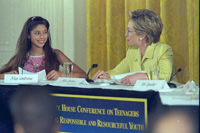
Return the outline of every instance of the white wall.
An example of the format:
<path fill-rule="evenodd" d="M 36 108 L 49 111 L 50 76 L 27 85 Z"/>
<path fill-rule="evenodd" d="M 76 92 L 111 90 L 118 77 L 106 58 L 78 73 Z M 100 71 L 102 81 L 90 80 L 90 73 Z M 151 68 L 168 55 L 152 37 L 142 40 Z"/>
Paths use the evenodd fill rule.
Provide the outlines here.
<path fill-rule="evenodd" d="M 82 67 L 87 73 L 86 67 L 87 69 L 87 41 L 86 22 L 86 0 L 74 0 L 75 13 L 74 14 L 75 17 L 74 18 L 75 22 L 74 23 L 75 31 L 74 29 L 75 34 L 74 32 L 75 37 L 74 42 L 74 51 L 76 54 L 75 58 L 74 56 L 74 61 L 78 63 L 76 64 L 80 63 L 80 66 L 83 65 Z"/>
<path fill-rule="evenodd" d="M 14 54 L 15 49 L 17 41 L 23 26 L 25 22 L 29 17 L 34 16 L 41 16 L 45 18 L 49 21 L 50 25 L 50 29 L 52 41 L 52 47 L 59 49 L 64 52 L 67 56 L 84 70 L 86 71 L 86 65 L 87 67 L 86 60 L 86 0 L 0 0 L 0 66 L 8 62 L 8 61 Z"/>

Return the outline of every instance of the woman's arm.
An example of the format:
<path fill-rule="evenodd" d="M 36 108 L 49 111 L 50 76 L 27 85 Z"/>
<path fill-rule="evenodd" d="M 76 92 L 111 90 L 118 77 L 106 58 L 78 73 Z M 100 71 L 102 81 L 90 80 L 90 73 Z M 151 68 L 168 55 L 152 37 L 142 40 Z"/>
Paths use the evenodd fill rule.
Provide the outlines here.
<path fill-rule="evenodd" d="M 79 67 L 68 58 L 64 53 L 57 49 L 55 49 L 56 54 L 57 52 L 58 58 L 58 59 L 61 65 L 63 65 L 65 61 L 66 62 L 72 62 L 73 64 L 73 70 L 72 77 L 82 78 L 86 78 L 86 73 Z M 64 73 L 62 72 L 63 75 L 61 76 L 64 76 Z"/>
<path fill-rule="evenodd" d="M 167 83 L 171 77 L 171 76 L 173 72 L 173 66 L 174 68 L 173 59 L 173 52 L 171 47 L 165 47 L 162 49 L 160 49 L 160 51 L 164 51 L 163 52 L 159 59 L 157 60 L 159 60 L 160 72 L 160 76 L 159 78 L 163 80 L 166 80 Z"/>
<path fill-rule="evenodd" d="M 11 70 L 10 68 L 12 67 L 13 64 L 15 61 L 17 59 L 14 57 L 11 58 L 10 61 L 0 69 L 0 79 L 4 79 L 4 76 L 5 74 L 18 74 L 18 72 L 16 70 Z M 10 70 L 9 69 L 10 69 Z"/>
<path fill-rule="evenodd" d="M 12 71 L 1 74 L 0 75 L 0 79 L 4 79 L 5 74 L 17 74 L 19 73 L 15 70 L 12 70 Z"/>
<path fill-rule="evenodd" d="M 98 78 L 106 79 L 111 77 L 113 75 L 121 74 L 123 73 L 130 72 L 129 65 L 129 58 L 132 58 L 130 54 L 131 48 L 129 48 L 127 52 L 126 57 L 113 69 L 106 72 L 105 72 L 102 70 L 97 71 L 93 76 L 92 79 L 94 80 Z"/>
<path fill-rule="evenodd" d="M 130 59 L 133 60 L 133 54 L 132 56 L 133 50 L 134 49 L 130 48 L 127 50 L 126 56 L 115 68 L 106 72 L 107 73 L 111 76 L 110 77 L 113 75 L 115 75 L 125 73 L 130 72 L 130 65 L 129 61 Z"/>

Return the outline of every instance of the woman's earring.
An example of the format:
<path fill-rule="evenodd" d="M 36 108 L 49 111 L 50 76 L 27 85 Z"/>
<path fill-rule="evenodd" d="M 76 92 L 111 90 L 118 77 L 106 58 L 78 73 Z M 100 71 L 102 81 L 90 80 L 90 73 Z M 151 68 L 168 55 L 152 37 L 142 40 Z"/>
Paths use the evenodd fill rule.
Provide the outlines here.
<path fill-rule="evenodd" d="M 142 39 L 144 38 L 139 38 L 140 41 L 144 40 Z"/>

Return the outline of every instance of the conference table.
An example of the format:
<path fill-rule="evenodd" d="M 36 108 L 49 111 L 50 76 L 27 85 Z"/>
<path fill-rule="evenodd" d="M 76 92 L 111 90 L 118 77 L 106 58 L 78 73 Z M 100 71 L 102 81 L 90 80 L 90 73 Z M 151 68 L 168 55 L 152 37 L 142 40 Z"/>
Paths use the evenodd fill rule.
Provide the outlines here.
<path fill-rule="evenodd" d="M 194 98 L 194 93 L 187 93 L 183 91 L 179 84 L 177 88 L 164 89 L 158 90 L 143 90 L 139 88 L 134 90 L 132 85 L 110 84 L 98 83 L 82 84 L 76 85 L 64 83 L 56 83 L 53 81 L 49 81 L 40 83 L 32 84 L 5 84 L 2 79 L 0 82 L 0 128 L 1 132 L 4 131 L 9 133 L 13 132 L 13 122 L 12 117 L 10 113 L 9 106 L 10 99 L 17 90 L 21 88 L 27 88 L 31 86 L 43 89 L 44 88 L 48 89 L 52 95 L 56 97 L 57 103 L 57 109 L 59 113 L 57 120 L 60 125 L 59 132 L 117 132 L 133 132 L 137 133 L 143 132 L 154 124 L 155 118 L 167 112 L 174 110 L 180 111 L 184 111 L 191 116 L 192 120 L 198 125 L 199 105 L 199 93 L 196 92 Z M 77 110 L 75 112 L 71 112 L 66 110 L 67 107 L 73 107 Z"/>

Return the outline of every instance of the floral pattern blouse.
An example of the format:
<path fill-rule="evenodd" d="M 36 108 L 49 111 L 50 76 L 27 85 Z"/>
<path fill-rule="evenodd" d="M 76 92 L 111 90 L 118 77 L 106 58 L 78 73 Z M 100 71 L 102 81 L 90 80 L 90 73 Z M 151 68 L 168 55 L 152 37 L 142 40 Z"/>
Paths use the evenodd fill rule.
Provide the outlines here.
<path fill-rule="evenodd" d="M 30 56 L 27 52 L 26 56 L 27 60 L 24 65 L 23 69 L 27 71 L 35 73 L 45 69 L 45 55 L 37 56 Z"/>

